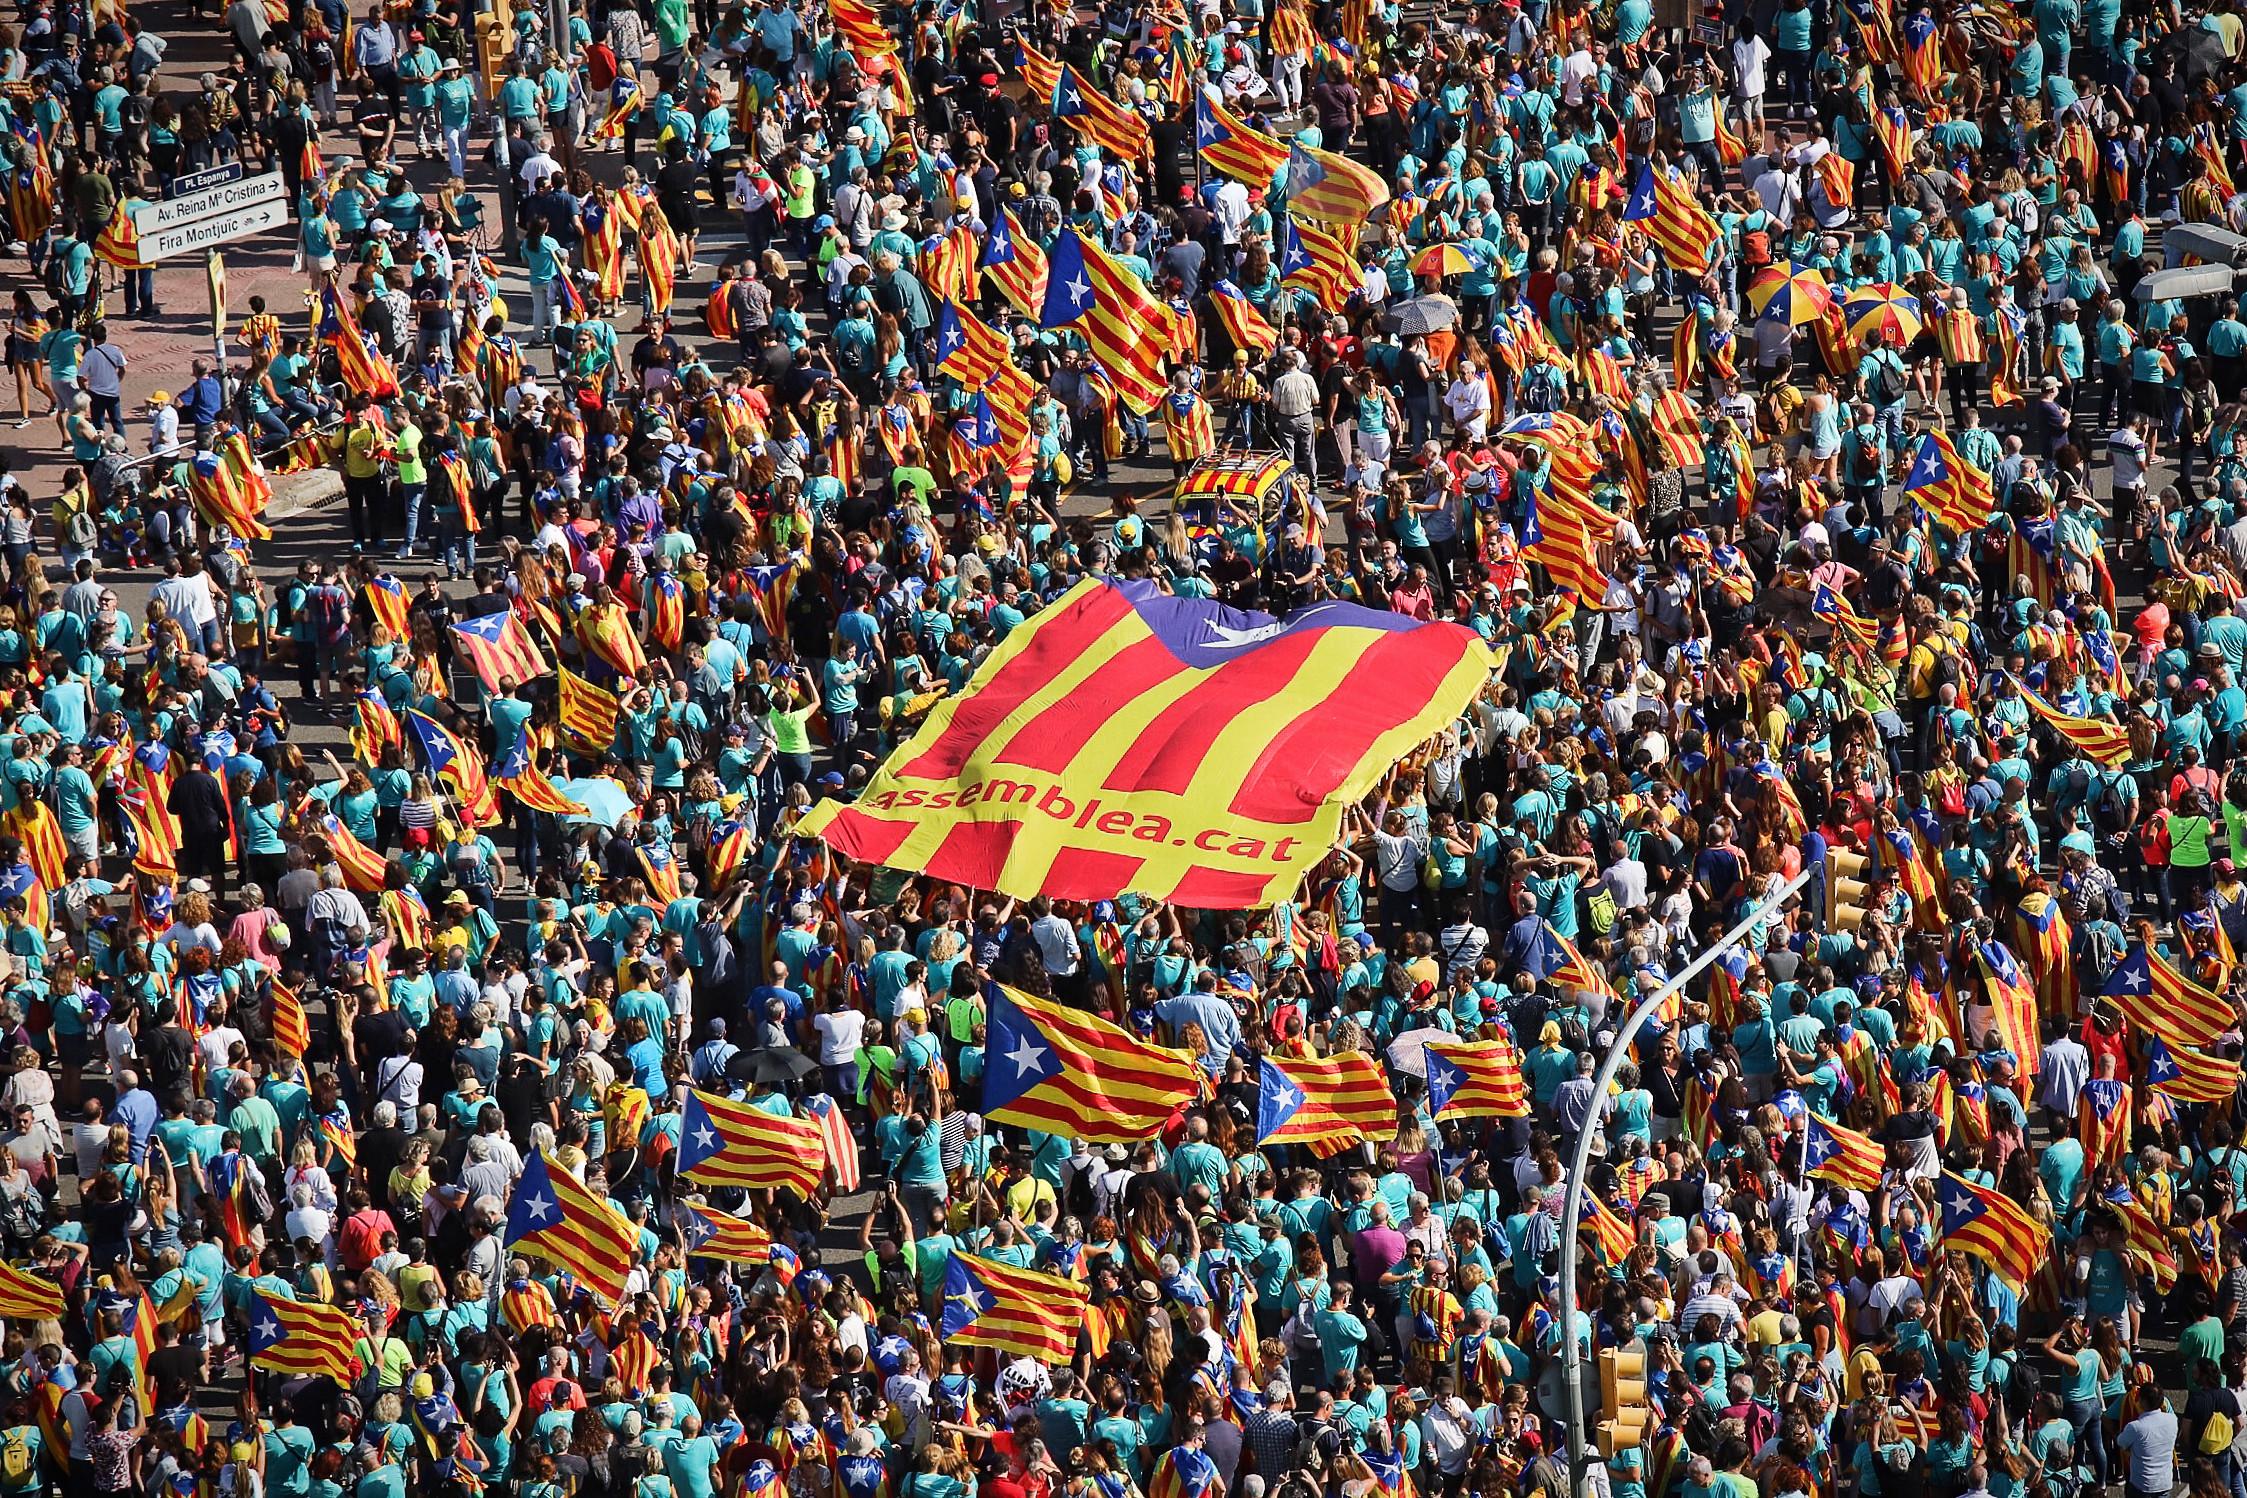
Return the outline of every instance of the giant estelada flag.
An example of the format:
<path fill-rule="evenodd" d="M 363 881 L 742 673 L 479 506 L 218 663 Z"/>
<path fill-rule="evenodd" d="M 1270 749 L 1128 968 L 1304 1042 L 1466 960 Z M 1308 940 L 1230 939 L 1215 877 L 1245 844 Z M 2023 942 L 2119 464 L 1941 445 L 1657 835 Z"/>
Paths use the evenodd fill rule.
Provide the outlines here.
<path fill-rule="evenodd" d="M 1088 578 L 1006 637 L 961 695 L 937 705 L 914 736 L 891 755 L 855 802 L 823 801 L 798 831 L 819 836 L 853 858 L 1013 895 L 1099 900 L 1127 891 L 1206 908 L 1257 908 L 1289 897 L 1335 840 L 1343 813 L 1397 761 L 1457 717 L 1488 678 L 1490 653 L 1470 630 L 1338 602 L 1317 603 L 1284 619 L 1161 594 L 1149 583 Z"/>

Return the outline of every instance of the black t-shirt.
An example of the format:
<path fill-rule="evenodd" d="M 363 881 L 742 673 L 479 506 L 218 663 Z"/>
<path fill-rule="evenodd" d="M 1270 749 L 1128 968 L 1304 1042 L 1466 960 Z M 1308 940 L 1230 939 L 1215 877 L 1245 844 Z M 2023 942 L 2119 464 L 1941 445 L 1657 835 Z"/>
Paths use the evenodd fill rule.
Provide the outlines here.
<path fill-rule="evenodd" d="M 158 1387 L 160 1405 L 169 1409 L 194 1391 L 202 1380 L 204 1359 L 200 1350 L 182 1343 L 156 1349 L 149 1356 L 149 1372 Z"/>

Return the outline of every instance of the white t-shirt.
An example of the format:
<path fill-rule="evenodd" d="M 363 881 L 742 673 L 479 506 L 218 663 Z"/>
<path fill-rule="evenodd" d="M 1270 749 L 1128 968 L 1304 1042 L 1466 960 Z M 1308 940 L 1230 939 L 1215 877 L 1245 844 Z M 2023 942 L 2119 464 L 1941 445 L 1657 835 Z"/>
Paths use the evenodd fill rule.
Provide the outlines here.
<path fill-rule="evenodd" d="M 1732 49 L 1735 77 L 1734 94 L 1739 99 L 1760 99 L 1766 89 L 1765 67 L 1771 55 L 1771 49 L 1761 36 L 1751 34 L 1734 42 Z"/>
<path fill-rule="evenodd" d="M 823 1012 L 814 1016 L 813 1027 L 819 1038 L 819 1061 L 824 1066 L 840 1066 L 855 1060 L 861 1047 L 866 1017 L 856 1009 Z"/>

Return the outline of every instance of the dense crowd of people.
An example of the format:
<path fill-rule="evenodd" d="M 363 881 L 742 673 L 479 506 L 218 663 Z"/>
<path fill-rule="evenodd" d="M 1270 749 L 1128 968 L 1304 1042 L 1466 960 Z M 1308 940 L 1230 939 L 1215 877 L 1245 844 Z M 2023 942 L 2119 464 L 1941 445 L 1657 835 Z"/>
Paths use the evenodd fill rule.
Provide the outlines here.
<path fill-rule="evenodd" d="M 66 0 L 0 30 L 9 222 L 31 265 L 6 340 L 23 427 L 50 416 L 78 467 L 45 511 L 11 480 L 0 519 L 5 1149 L 0 1149 L 0 1491 L 346 1498 L 495 1491 L 527 1498 L 1400 1498 L 1408 1492 L 1706 1498 L 2247 1495 L 2247 1162 L 2237 1104 L 2247 903 L 2247 331 L 2224 269 L 2247 221 L 2247 32 L 2233 2 L 1659 4 L 966 6 L 589 0 L 466 16 L 436 5 L 227 4 L 232 63 L 187 85 L 144 17 Z M 1334 599 L 1472 630 L 1493 667 L 1472 707 L 1387 772 L 1293 899 L 1256 911 L 982 889 L 846 859 L 797 827 L 868 776 L 1015 631 L 1089 576 L 1271 614 Z M 129 227 L 182 174 L 238 160 L 288 180 L 306 307 L 251 305 L 228 364 L 138 404 L 105 320 L 156 311 Z M 985 1117 L 986 1018 L 1010 993 L 1059 1002 L 1191 1056 L 1203 1089 L 1145 1138 L 1089 1143 Z M 1271 1065 L 1354 1053 L 1381 1068 L 1395 1116 L 1323 1151 L 1272 1140 Z M 1087 1301 L 1067 1354 L 1029 1357 L 956 1332 L 962 1264 L 1047 1272 Z M 826 1142 L 796 1190 L 712 1183 L 684 1129 L 698 1095 L 818 1129 Z M 273 476 L 339 470 L 354 549 L 287 571 L 260 565 Z M 1446 1031 L 1519 1080 L 1518 1103 L 1464 1107 L 1425 1047 Z M 607 1204 L 619 1236 L 568 1252 L 540 1227 L 547 1194 Z M 1580 1274 L 1562 1284 L 1567 1160 L 1589 1152 Z M 1571 1325 L 1598 1433 L 1568 1426 Z M 1257 486 L 1195 483 L 1245 452 Z"/>

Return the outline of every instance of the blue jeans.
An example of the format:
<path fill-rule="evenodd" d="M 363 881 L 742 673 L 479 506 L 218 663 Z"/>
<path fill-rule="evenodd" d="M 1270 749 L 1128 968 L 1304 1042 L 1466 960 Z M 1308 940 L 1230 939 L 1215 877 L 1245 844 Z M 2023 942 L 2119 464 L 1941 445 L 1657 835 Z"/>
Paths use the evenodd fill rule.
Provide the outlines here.
<path fill-rule="evenodd" d="M 420 520 L 428 485 L 424 482 L 401 483 L 401 496 L 404 512 L 404 535 L 401 545 L 401 555 L 410 554 L 415 547 L 419 534 Z"/>

